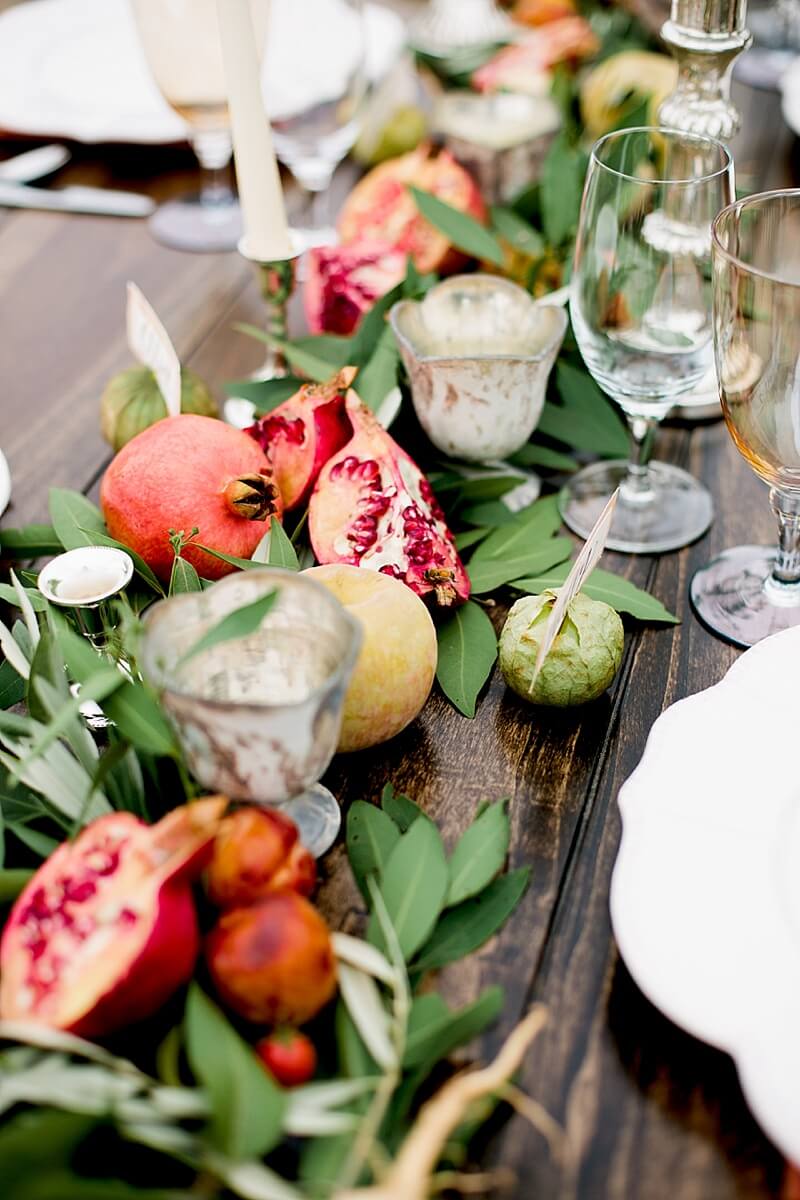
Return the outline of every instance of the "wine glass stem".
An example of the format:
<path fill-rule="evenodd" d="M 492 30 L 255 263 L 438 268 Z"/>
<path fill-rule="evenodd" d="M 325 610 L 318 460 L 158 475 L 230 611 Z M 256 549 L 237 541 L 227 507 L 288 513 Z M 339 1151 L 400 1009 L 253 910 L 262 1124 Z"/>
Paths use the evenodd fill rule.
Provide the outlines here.
<path fill-rule="evenodd" d="M 310 195 L 309 213 L 310 227 L 313 230 L 325 229 L 330 222 L 330 186 L 333 175 L 333 166 L 321 160 L 311 160 L 302 164 L 293 164 L 293 172 L 301 185 Z"/>
<path fill-rule="evenodd" d="M 793 585 L 795 591 L 800 583 L 800 497 L 772 488 L 770 492 L 770 503 L 778 522 L 779 533 L 777 554 L 771 578 L 768 582 L 773 588 L 784 589 Z"/>
<path fill-rule="evenodd" d="M 649 470 L 649 462 L 652 452 L 654 438 L 658 423 L 654 418 L 637 415 L 626 414 L 631 440 L 631 447 L 626 478 L 621 487 L 622 497 L 632 503 L 640 503 L 648 499 L 652 493 Z"/>
<path fill-rule="evenodd" d="M 211 211 L 232 202 L 233 196 L 229 182 L 227 170 L 232 154 L 232 144 L 229 131 L 225 130 L 194 132 L 191 138 L 191 143 L 201 167 L 200 204 Z"/>

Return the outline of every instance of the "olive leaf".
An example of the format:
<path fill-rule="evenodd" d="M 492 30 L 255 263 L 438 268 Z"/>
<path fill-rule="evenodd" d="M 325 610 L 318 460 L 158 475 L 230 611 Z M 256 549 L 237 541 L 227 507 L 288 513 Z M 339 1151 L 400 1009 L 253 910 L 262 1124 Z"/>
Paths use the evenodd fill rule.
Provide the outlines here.
<path fill-rule="evenodd" d="M 515 249 L 532 258 L 539 258 L 545 252 L 545 243 L 541 233 L 511 208 L 493 206 L 490 211 L 493 230 L 511 244 Z"/>
<path fill-rule="evenodd" d="M 573 473 L 578 469 L 575 460 L 564 454 L 551 448 L 535 442 L 529 442 L 508 458 L 509 462 L 522 468 L 533 467 L 567 473 Z"/>
<path fill-rule="evenodd" d="M 374 1060 L 385 1071 L 390 1070 L 397 1065 L 397 1054 L 391 1040 L 389 1018 L 376 983 L 371 976 L 347 964 L 339 962 L 338 979 L 341 996 L 353 1023 L 365 1046 Z"/>
<path fill-rule="evenodd" d="M 449 882 L 448 868 L 440 833 L 430 820 L 417 820 L 397 841 L 390 853 L 382 873 L 379 886 L 389 918 L 394 929 L 404 958 L 408 960 L 429 937 L 444 903 Z M 383 949 L 383 937 L 373 912 L 368 939 Z"/>
<path fill-rule="evenodd" d="M 193 658 L 220 644 L 248 636 L 257 630 L 265 617 L 274 606 L 278 598 L 278 590 L 274 589 L 254 601 L 227 614 L 192 645 L 176 664 L 179 669 Z"/>
<path fill-rule="evenodd" d="M 301 373 L 316 382 L 325 382 L 334 371 L 330 362 L 307 350 L 299 344 L 266 332 L 250 323 L 237 323 L 232 326 L 235 330 L 246 334 L 281 351 L 288 362 Z"/>
<path fill-rule="evenodd" d="M 231 555 L 199 543 L 194 543 L 198 549 L 216 558 L 242 570 L 262 569 L 265 563 L 256 561 L 252 558 L 248 559 Z"/>
<path fill-rule="evenodd" d="M 267 561 L 269 565 L 293 571 L 299 571 L 299 564 L 297 554 L 293 545 L 280 522 L 273 519 L 270 524 Z"/>
<path fill-rule="evenodd" d="M 227 394 L 232 397 L 251 401 L 255 406 L 257 415 L 263 415 L 270 412 L 299 390 L 304 381 L 295 376 L 286 376 L 281 378 L 262 380 L 237 380 L 226 383 L 224 387 Z"/>
<path fill-rule="evenodd" d="M 523 868 L 500 876 L 494 880 L 477 895 L 446 911 L 440 918 L 430 938 L 422 948 L 412 965 L 413 971 L 425 971 L 439 968 L 458 960 L 475 951 L 497 932 L 517 906 L 528 884 L 531 869 Z"/>
<path fill-rule="evenodd" d="M 193 1074 L 206 1090 L 212 1111 L 210 1134 L 218 1148 L 235 1160 L 261 1157 L 280 1140 L 286 1101 L 285 1095 L 259 1063 L 251 1048 L 244 1043 L 228 1021 L 197 984 L 193 982 L 188 993 L 185 1022 L 187 1055 Z"/>
<path fill-rule="evenodd" d="M 458 904 L 482 890 L 501 870 L 507 853 L 510 835 L 510 826 L 505 800 L 487 807 L 467 829 L 456 844 L 449 862 L 450 881 L 446 901 L 448 907 Z"/>
<path fill-rule="evenodd" d="M 574 546 L 569 538 L 549 538 L 540 544 L 532 546 L 526 553 L 518 556 L 499 559 L 494 557 L 486 558 L 479 555 L 486 543 L 479 547 L 469 564 L 468 571 L 473 593 L 479 595 L 491 592 L 523 574 L 543 572 L 568 559 L 572 553 Z M 520 572 L 520 564 L 529 563 Z"/>
<path fill-rule="evenodd" d="M 489 677 L 497 657 L 497 639 L 491 622 L 482 608 L 473 601 L 469 601 L 437 628 L 438 648 L 437 680 L 443 692 L 462 714 L 470 718 L 474 717 L 477 697 Z"/>
<path fill-rule="evenodd" d="M 396 385 L 400 361 L 400 355 L 392 328 L 387 323 L 381 331 L 371 356 L 359 372 L 356 384 L 357 393 L 365 405 L 376 413 L 387 396 Z"/>
<path fill-rule="evenodd" d="M 383 789 L 381 797 L 381 808 L 394 822 L 402 832 L 406 832 L 409 827 L 420 817 L 428 819 L 420 807 L 406 796 L 395 792 L 394 786 L 388 782 Z"/>
<path fill-rule="evenodd" d="M 504 262 L 503 250 L 496 238 L 486 227 L 467 214 L 444 202 L 434 195 L 409 184 L 409 189 L 421 214 L 428 221 L 443 233 L 453 245 L 472 257 L 488 260 L 498 266 L 502 266 Z"/>
<path fill-rule="evenodd" d="M 347 818 L 346 835 L 347 850 L 352 872 L 362 893 L 367 894 L 365 882 L 367 875 L 373 873 L 380 874 L 384 868 L 391 852 L 400 837 L 400 830 L 386 812 L 372 804 L 357 800 L 350 807 Z"/>
<path fill-rule="evenodd" d="M 49 511 L 54 530 L 63 548 L 68 550 L 91 545 L 91 533 L 106 533 L 106 528 L 102 514 L 98 508 L 82 494 L 72 490 L 52 487 L 49 493 Z"/>
<path fill-rule="evenodd" d="M 448 1055 L 457 1047 L 471 1040 L 480 1033 L 497 1018 L 502 1010 L 504 995 L 502 988 L 494 986 L 487 989 L 474 1003 L 454 1012 L 447 1010 L 436 1019 L 427 1021 L 414 1031 L 409 1031 L 403 1063 L 404 1069 L 432 1065 Z"/>
<path fill-rule="evenodd" d="M 584 151 L 571 143 L 565 134 L 561 133 L 552 143 L 542 166 L 540 185 L 540 198 L 543 228 L 548 242 L 552 247 L 558 247 L 577 230 L 584 180 L 588 158 Z"/>
<path fill-rule="evenodd" d="M 0 557 L 16 559 L 35 559 L 60 553 L 64 549 L 53 525 L 32 524 L 18 529 L 9 529 L 0 531 Z"/>
<path fill-rule="evenodd" d="M 641 620 L 676 624 L 680 621 L 655 597 L 637 587 L 628 580 L 609 572 L 596 568 L 582 585 L 581 591 L 592 599 L 604 601 L 617 611 L 627 613 Z M 514 580 L 512 585 L 515 589 L 536 595 L 548 589 L 560 587 L 565 581 L 572 563 L 566 563 L 540 576 Z"/>
<path fill-rule="evenodd" d="M 7 709 L 18 703 L 25 696 L 25 680 L 12 666 L 9 662 L 4 660 L 0 665 L 0 710 Z"/>

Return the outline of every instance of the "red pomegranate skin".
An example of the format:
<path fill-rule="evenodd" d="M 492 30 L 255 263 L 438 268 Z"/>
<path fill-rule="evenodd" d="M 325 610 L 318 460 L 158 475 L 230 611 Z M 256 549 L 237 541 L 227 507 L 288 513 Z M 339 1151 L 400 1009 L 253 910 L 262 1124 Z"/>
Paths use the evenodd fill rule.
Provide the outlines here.
<path fill-rule="evenodd" d="M 309 535 L 319 564 L 343 563 L 379 571 L 402 581 L 435 608 L 450 608 L 469 599 L 470 580 L 455 547 L 454 540 L 429 483 L 410 456 L 389 435 L 353 391 L 347 398 L 347 409 L 354 432 L 350 442 L 322 468 L 309 503 Z"/>
<path fill-rule="evenodd" d="M 155 1012 L 192 974 L 200 943 L 191 885 L 207 861 L 226 799 L 213 797 L 176 809 L 152 828 L 129 813 L 112 813 L 91 823 L 73 843 L 63 843 L 37 871 L 13 906 L 0 942 L 0 1018 L 30 1021 L 98 1040 Z"/>
<path fill-rule="evenodd" d="M 346 367 L 327 382 L 304 384 L 294 395 L 263 417 L 247 430 L 268 456 L 285 510 L 295 509 L 306 500 L 322 466 L 350 439 L 352 428 L 345 410 L 346 392 L 356 373 L 355 368 Z"/>
<path fill-rule="evenodd" d="M 244 432 L 215 419 L 191 414 L 183 414 L 158 421 L 131 440 L 113 459 L 104 476 L 100 494 L 101 507 L 111 536 L 138 553 L 163 582 L 169 582 L 174 556 L 168 531 L 182 531 L 187 535 L 197 526 L 196 542 L 239 558 L 249 558 L 269 527 L 269 519 L 249 519 L 232 510 L 225 490 L 246 475 L 259 477 L 273 494 L 273 506 L 279 518 L 282 508 L 268 460 L 257 443 Z M 236 568 L 188 544 L 181 553 L 205 579 L 219 579 Z"/>
<path fill-rule="evenodd" d="M 359 239 L 345 244 L 312 248 L 308 253 L 307 275 L 303 291 L 304 307 L 311 334 L 328 333 L 346 336 L 354 332 L 364 315 L 376 301 L 404 279 L 407 266 L 406 252 L 384 241 Z"/>

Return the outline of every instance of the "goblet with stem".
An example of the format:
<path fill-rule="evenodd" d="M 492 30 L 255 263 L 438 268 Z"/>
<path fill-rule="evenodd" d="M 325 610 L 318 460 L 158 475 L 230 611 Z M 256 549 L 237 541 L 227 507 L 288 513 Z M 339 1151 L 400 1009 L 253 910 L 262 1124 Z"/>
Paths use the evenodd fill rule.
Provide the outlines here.
<path fill-rule="evenodd" d="M 134 10 L 140 37 L 153 77 L 168 104 L 189 124 L 189 139 L 202 168 L 200 192 L 161 204 L 149 222 L 155 239 L 173 248 L 196 251 L 219 251 L 234 249 L 243 231 L 240 210 L 228 177 L 232 152 L 216 0 L 134 0 Z M 251 0 L 253 23 L 259 45 L 263 45 L 269 10 L 269 0 Z"/>
<path fill-rule="evenodd" d="M 271 117 L 275 152 L 312 199 L 306 223 L 293 230 L 299 250 L 334 243 L 338 238 L 330 220 L 329 191 L 334 170 L 353 146 L 359 133 L 366 87 L 365 60 L 365 29 L 363 0 L 272 0 L 265 72 L 267 107 Z"/>
<path fill-rule="evenodd" d="M 736 446 L 756 474 L 768 485 L 770 503 L 778 524 L 778 547 L 748 545 L 729 549 L 693 576 L 690 595 L 697 613 L 710 628 L 738 645 L 749 646 L 770 634 L 800 623 L 800 190 L 785 190 L 751 196 L 726 208 L 714 221 L 712 239 L 715 350 L 724 418 Z"/>
<path fill-rule="evenodd" d="M 649 462 L 655 431 L 677 399 L 698 384 L 712 362 L 710 259 L 710 221 L 734 196 L 733 162 L 726 148 L 714 139 L 662 129 L 636 128 L 608 134 L 594 146 L 587 171 L 573 265 L 570 308 L 574 333 L 585 362 L 596 382 L 620 406 L 629 427 L 632 448 L 629 461 L 598 462 L 578 472 L 560 494 L 560 509 L 567 526 L 585 538 L 617 486 L 620 494 L 607 544 L 609 548 L 634 553 L 662 552 L 684 546 L 702 534 L 711 522 L 713 510 L 710 494 L 687 472 L 668 463 Z"/>

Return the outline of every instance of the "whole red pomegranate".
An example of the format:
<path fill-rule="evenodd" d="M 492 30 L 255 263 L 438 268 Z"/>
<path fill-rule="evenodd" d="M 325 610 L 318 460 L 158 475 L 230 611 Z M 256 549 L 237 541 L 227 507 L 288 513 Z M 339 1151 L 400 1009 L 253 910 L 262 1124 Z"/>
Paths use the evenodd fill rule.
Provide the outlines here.
<path fill-rule="evenodd" d="M 111 463 L 103 478 L 99 497 L 110 535 L 139 554 L 161 580 L 168 582 L 175 553 L 170 542 L 170 529 L 188 534 L 197 526 L 197 542 L 233 556 L 249 558 L 268 528 L 271 516 L 281 517 L 282 505 L 268 460 L 256 442 L 241 431 L 209 417 L 183 414 L 156 422 L 128 442 Z M 236 568 L 188 544 L 181 553 L 204 578 L 218 579 Z"/>
<path fill-rule="evenodd" d="M 320 384 L 305 384 L 291 397 L 253 425 L 247 431 L 268 455 L 285 510 L 293 509 L 306 499 L 324 463 L 349 440 L 352 430 L 344 405 L 346 393 L 356 373 L 355 368 L 346 367 L 330 380 Z"/>
<path fill-rule="evenodd" d="M 313 856 L 299 841 L 297 827 L 287 816 L 277 810 L 248 807 L 238 810 L 224 819 L 215 840 L 206 878 L 208 894 L 213 903 L 222 908 L 246 905 L 273 891 L 290 888 L 304 895 L 311 895 L 316 881 L 316 865 Z"/>
<path fill-rule="evenodd" d="M 419 212 L 408 185 L 413 185 L 438 197 L 442 201 L 482 222 L 486 220 L 486 208 L 477 186 L 470 174 L 445 150 L 434 152 L 429 144 L 422 144 L 413 151 L 380 164 L 364 176 L 349 195 L 341 211 L 338 227 L 343 243 L 377 239 L 411 256 L 419 272 L 447 273 L 459 269 L 465 261 L 465 256 L 454 248 L 445 235 L 429 223 Z"/>
<path fill-rule="evenodd" d="M 444 608 L 463 602 L 469 597 L 470 583 L 439 505 L 425 476 L 352 391 L 345 404 L 354 431 L 352 439 L 322 468 L 309 503 L 309 532 L 316 559 L 322 564 L 338 562 L 369 568 L 402 580 L 420 596 Z"/>
<path fill-rule="evenodd" d="M 405 277 L 407 261 L 405 252 L 384 241 L 359 239 L 344 245 L 317 247 L 308 252 L 307 276 L 304 287 L 304 306 L 309 328 L 315 334 L 324 332 L 347 335 L 353 332 L 364 314 L 381 297 Z"/>
<path fill-rule="evenodd" d="M 199 948 L 199 937 L 191 884 L 202 870 L 227 799 L 215 796 L 176 809 L 153 827 L 127 812 L 113 813 L 93 821 L 73 843 L 63 843 L 34 875 L 13 906 L 0 943 L 0 1018 L 44 1024 L 96 1039 L 152 1014 L 191 976 Z"/>
<path fill-rule="evenodd" d="M 302 1024 L 311 1019 L 332 997 L 336 989 L 335 959 L 327 925 L 316 909 L 304 898 L 292 891 L 281 891 L 267 896 L 255 904 L 225 912 L 206 940 L 206 957 L 210 973 L 220 997 L 233 1011 L 250 1021 L 271 1024 Z"/>

